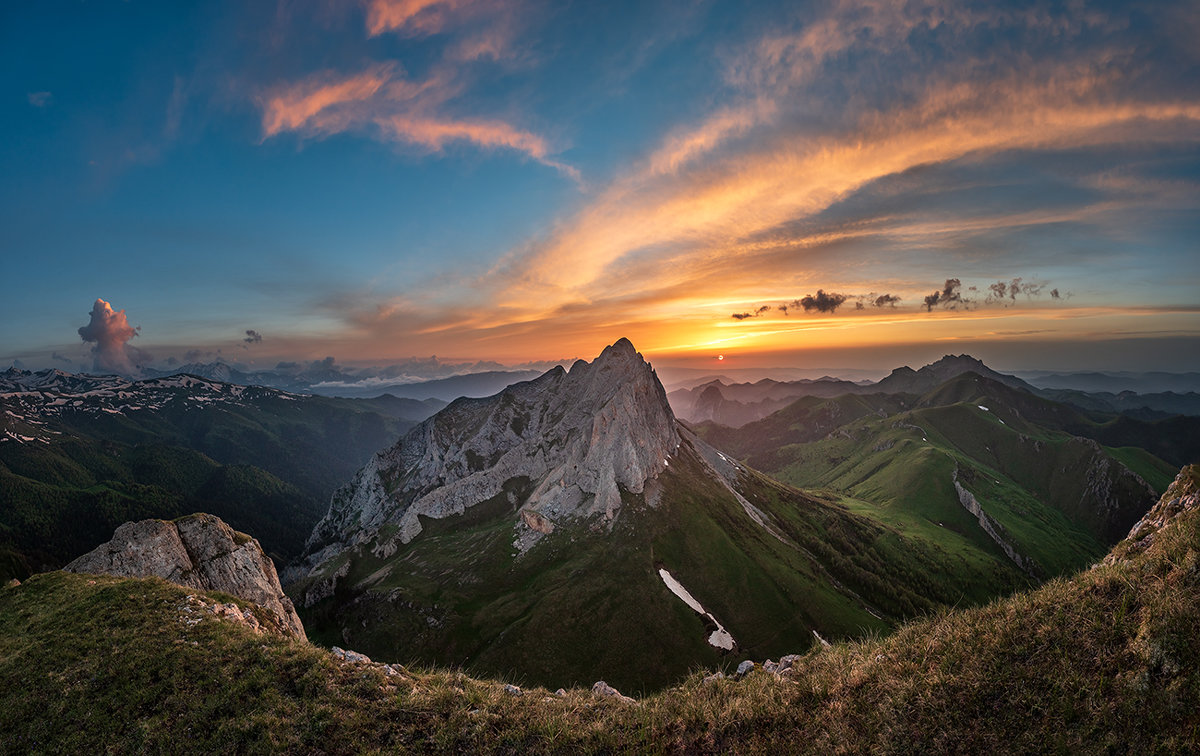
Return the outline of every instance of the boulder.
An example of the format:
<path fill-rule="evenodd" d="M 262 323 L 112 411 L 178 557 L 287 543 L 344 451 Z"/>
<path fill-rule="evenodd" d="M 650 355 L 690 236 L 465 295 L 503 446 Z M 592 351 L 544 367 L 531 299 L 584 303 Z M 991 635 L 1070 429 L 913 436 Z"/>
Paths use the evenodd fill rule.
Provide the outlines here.
<path fill-rule="evenodd" d="M 634 699 L 624 695 L 614 688 L 602 680 L 596 682 L 593 686 L 592 690 L 593 694 L 603 697 L 613 698 L 620 701 L 628 703 L 634 703 Z"/>
<path fill-rule="evenodd" d="M 291 601 L 283 594 L 273 562 L 264 552 L 256 539 L 233 530 L 219 518 L 208 514 L 195 514 L 175 521 L 149 520 L 126 523 L 117 528 L 111 540 L 68 564 L 63 570 L 78 573 L 106 574 L 123 577 L 159 577 L 177 584 L 197 589 L 221 591 L 256 604 L 272 613 L 277 621 L 276 630 L 306 641 L 304 629 Z"/>

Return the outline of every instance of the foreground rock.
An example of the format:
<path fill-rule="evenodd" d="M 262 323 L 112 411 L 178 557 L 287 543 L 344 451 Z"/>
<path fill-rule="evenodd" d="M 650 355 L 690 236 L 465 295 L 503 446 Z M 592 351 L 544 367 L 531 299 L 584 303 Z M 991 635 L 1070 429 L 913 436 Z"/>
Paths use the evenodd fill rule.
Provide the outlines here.
<path fill-rule="evenodd" d="M 175 521 L 151 520 L 127 523 L 117 528 L 111 541 L 80 557 L 62 569 L 69 572 L 106 574 L 124 577 L 159 577 L 177 584 L 198 589 L 221 591 L 257 604 L 275 615 L 278 631 L 306 640 L 305 631 L 291 601 L 283 594 L 274 565 L 264 552 L 256 539 L 233 530 L 219 518 L 209 514 L 196 514 Z"/>

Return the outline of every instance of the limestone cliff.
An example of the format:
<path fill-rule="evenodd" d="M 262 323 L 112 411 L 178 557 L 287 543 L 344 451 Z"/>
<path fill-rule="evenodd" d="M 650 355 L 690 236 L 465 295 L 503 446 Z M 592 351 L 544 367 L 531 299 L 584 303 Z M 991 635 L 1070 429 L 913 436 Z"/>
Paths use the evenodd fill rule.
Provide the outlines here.
<path fill-rule="evenodd" d="M 610 527 L 621 511 L 621 490 L 641 494 L 646 483 L 665 468 L 680 442 L 675 420 L 658 377 L 628 340 L 622 339 L 605 349 L 594 362 L 577 361 L 568 371 L 558 367 L 531 381 L 515 384 L 494 396 L 482 399 L 460 399 L 414 429 L 393 446 L 377 454 L 334 499 L 326 517 L 316 526 L 301 564 L 284 574 L 289 581 L 320 572 L 335 576 L 331 561 L 348 549 L 377 538 L 375 554 L 385 558 L 422 532 L 420 517 L 445 518 L 499 496 L 522 499 L 518 516 L 514 518 L 514 548 L 523 552 L 565 520 L 588 520 L 596 527 Z M 333 588 L 320 581 L 310 589 L 310 598 Z M 386 537 L 379 534 L 389 524 Z"/>
<path fill-rule="evenodd" d="M 304 629 L 291 601 L 283 594 L 274 565 L 263 551 L 257 540 L 233 530 L 218 517 L 207 514 L 195 514 L 175 521 L 151 520 L 126 523 L 117 528 L 111 541 L 80 557 L 62 569 L 70 572 L 107 574 L 126 577 L 159 577 L 178 584 L 203 590 L 218 590 L 255 603 L 273 613 L 278 618 L 277 629 L 288 635 L 306 639 Z"/>

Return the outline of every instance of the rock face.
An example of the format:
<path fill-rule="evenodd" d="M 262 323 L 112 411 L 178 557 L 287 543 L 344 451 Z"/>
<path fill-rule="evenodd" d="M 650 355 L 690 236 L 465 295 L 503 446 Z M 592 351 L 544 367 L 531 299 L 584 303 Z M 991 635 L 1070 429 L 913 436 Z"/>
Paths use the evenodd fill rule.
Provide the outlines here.
<path fill-rule="evenodd" d="M 1182 469 L 1175 480 L 1155 505 L 1132 527 L 1127 538 L 1115 547 L 1105 559 L 1103 563 L 1110 564 L 1127 559 L 1146 550 L 1154 541 L 1159 532 L 1182 514 L 1200 507 L 1200 465 L 1192 465 Z"/>
<path fill-rule="evenodd" d="M 290 600 L 283 594 L 273 562 L 263 551 L 257 540 L 235 531 L 216 516 L 205 514 L 196 514 L 171 522 L 156 519 L 125 523 L 114 532 L 113 539 L 67 565 L 64 570 L 79 573 L 99 573 L 127 577 L 159 577 L 178 584 L 203 590 L 221 591 L 255 603 L 273 613 L 278 619 L 278 629 L 286 634 L 306 640 L 302 624 Z"/>
<path fill-rule="evenodd" d="M 610 527 L 622 508 L 621 490 L 641 494 L 647 481 L 664 470 L 680 442 L 675 420 L 658 377 L 628 340 L 622 339 L 605 349 L 594 362 L 577 361 L 569 371 L 558 367 L 531 381 L 515 384 L 491 398 L 457 400 L 372 459 L 348 486 L 336 493 L 329 512 L 315 528 L 302 563 L 284 574 L 288 582 L 321 572 L 330 572 L 308 590 L 306 605 L 329 593 L 334 570 L 321 568 L 345 551 L 377 537 L 386 524 L 391 534 L 375 543 L 375 555 L 384 559 L 422 532 L 420 517 L 444 518 L 500 496 L 522 504 L 514 523 L 514 547 L 522 553 L 565 520 L 587 520 L 597 527 Z"/>
<path fill-rule="evenodd" d="M 980 526 L 987 534 L 1018 567 L 1033 577 L 1041 577 L 1041 570 L 1036 564 L 1019 553 L 1009 541 L 1001 526 L 990 517 L 983 509 L 974 495 L 959 482 L 957 466 L 953 473 L 953 483 L 961 505 L 975 517 Z"/>

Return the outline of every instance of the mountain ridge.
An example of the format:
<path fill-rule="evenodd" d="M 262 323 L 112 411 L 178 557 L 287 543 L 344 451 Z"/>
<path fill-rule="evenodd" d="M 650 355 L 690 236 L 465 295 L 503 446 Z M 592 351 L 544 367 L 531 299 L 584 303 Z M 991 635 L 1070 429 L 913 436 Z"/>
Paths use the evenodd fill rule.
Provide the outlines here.
<path fill-rule="evenodd" d="M 615 633 L 640 639 L 649 648 L 685 650 L 691 663 L 714 663 L 719 652 L 704 643 L 718 629 L 747 653 L 780 653 L 784 638 L 850 637 L 869 627 L 881 632 L 907 617 L 957 602 L 978 603 L 1065 569 L 1060 563 L 1034 568 L 1004 550 L 1019 539 L 1001 537 L 1013 528 L 1011 517 L 994 516 L 985 492 L 973 491 L 987 517 L 966 513 L 951 484 L 978 489 L 978 474 L 938 455 L 939 475 L 954 499 L 943 523 L 898 527 L 885 510 L 838 494 L 811 494 L 772 480 L 696 436 L 676 421 L 657 376 L 626 339 L 608 347 L 592 364 L 581 361 L 483 399 L 460 399 L 379 454 L 337 495 L 307 544 L 305 558 L 283 570 L 283 581 L 315 638 L 351 644 L 379 659 L 460 664 L 494 673 L 520 668 L 539 681 L 567 681 L 588 675 L 609 653 L 591 636 Z M 649 650 L 607 667 L 610 681 L 633 686 L 662 686 L 684 671 L 653 660 Z M 1073 564 L 1102 553 L 1094 538 L 1071 530 Z M 679 582 L 705 611 L 699 616 L 669 591 L 660 570 Z M 920 397 L 869 395 L 910 404 Z M 877 409 L 864 396 L 862 410 L 873 417 Z M 605 606 L 604 616 L 592 616 L 590 605 Z"/>
<path fill-rule="evenodd" d="M 577 361 L 569 371 L 557 366 L 535 380 L 514 384 L 491 398 L 460 399 L 414 429 L 392 447 L 374 456 L 348 487 L 336 494 L 329 512 L 314 529 L 305 556 L 311 573 L 331 558 L 330 550 L 363 543 L 388 521 L 396 525 L 396 532 L 376 547 L 376 553 L 387 556 L 422 532 L 421 516 L 438 519 L 462 513 L 469 502 L 485 501 L 503 493 L 507 481 L 526 477 L 534 489 L 525 497 L 515 529 L 514 547 L 524 553 L 561 518 L 584 519 L 601 516 L 606 527 L 619 515 L 622 490 L 640 494 L 647 480 L 662 470 L 680 442 L 668 402 L 651 368 L 626 338 L 606 348 L 592 363 Z M 293 566 L 286 571 L 285 582 L 299 580 L 304 569 Z M 536 438 L 536 443 L 524 443 L 525 436 Z"/>

